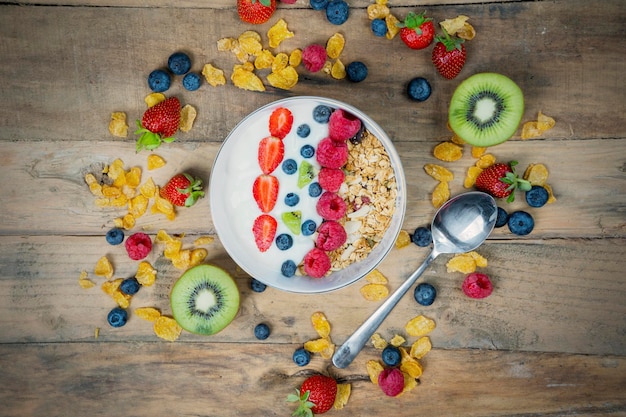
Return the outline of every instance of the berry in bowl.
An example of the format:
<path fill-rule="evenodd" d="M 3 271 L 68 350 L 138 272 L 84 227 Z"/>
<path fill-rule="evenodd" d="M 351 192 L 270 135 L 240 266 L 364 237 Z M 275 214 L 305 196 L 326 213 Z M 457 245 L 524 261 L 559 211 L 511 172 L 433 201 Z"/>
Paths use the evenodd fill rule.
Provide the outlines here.
<path fill-rule="evenodd" d="M 300 293 L 320 293 L 335 290 L 355 282 L 375 268 L 393 247 L 404 220 L 406 197 L 406 185 L 400 159 L 390 139 L 380 127 L 361 111 L 340 101 L 318 97 L 301 96 L 279 100 L 257 109 L 242 120 L 223 142 L 213 165 L 209 188 L 211 211 L 215 229 L 224 247 L 233 260 L 248 274 L 264 284 L 286 291 Z"/>

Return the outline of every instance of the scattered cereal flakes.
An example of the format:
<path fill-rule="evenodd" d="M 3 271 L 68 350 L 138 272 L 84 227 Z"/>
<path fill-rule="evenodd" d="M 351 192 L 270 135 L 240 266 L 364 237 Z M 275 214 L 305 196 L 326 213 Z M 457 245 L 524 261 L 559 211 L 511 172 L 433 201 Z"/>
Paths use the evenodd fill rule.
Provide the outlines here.
<path fill-rule="evenodd" d="M 423 368 L 417 359 L 413 357 L 407 352 L 405 348 L 399 346 L 399 349 L 401 356 L 400 370 L 408 374 L 412 378 L 419 378 L 423 372 Z"/>
<path fill-rule="evenodd" d="M 126 114 L 123 112 L 113 112 L 111 115 L 111 120 L 109 124 L 109 131 L 113 136 L 120 137 L 127 137 L 128 131 L 128 125 L 126 122 Z"/>
<path fill-rule="evenodd" d="M 472 146 L 471 150 L 471 154 L 473 158 L 479 158 L 485 154 L 487 148 L 485 147 Z"/>
<path fill-rule="evenodd" d="M 106 256 L 102 256 L 97 262 L 94 269 L 94 274 L 98 276 L 103 276 L 110 280 L 113 276 L 114 270 L 112 264 Z"/>
<path fill-rule="evenodd" d="M 154 198 L 154 202 L 151 208 L 151 213 L 160 213 L 165 215 L 167 219 L 173 221 L 176 216 L 174 207 L 171 202 L 164 198 L 160 196 L 159 186 L 157 186 L 155 190 Z"/>
<path fill-rule="evenodd" d="M 166 165 L 166 161 L 164 158 L 157 154 L 151 153 L 147 158 L 147 169 L 150 170 L 154 170 L 162 167 Z"/>
<path fill-rule="evenodd" d="M 386 26 L 387 26 L 386 38 L 390 40 L 395 38 L 395 36 L 399 33 L 400 29 L 400 22 L 396 17 L 391 14 L 390 14 L 385 17 Z"/>
<path fill-rule="evenodd" d="M 184 270 L 188 269 L 191 265 L 191 250 L 185 249 L 180 251 L 175 255 L 171 259 L 172 265 L 178 269 Z"/>
<path fill-rule="evenodd" d="M 95 284 L 93 281 L 88 278 L 88 274 L 86 270 L 82 270 L 80 275 L 79 278 L 79 285 L 84 289 L 92 288 Z"/>
<path fill-rule="evenodd" d="M 251 71 L 240 65 L 235 65 L 233 71 L 231 75 L 231 80 L 236 87 L 246 90 L 253 91 L 265 91 L 265 87 L 261 79 L 255 74 Z"/>
<path fill-rule="evenodd" d="M 435 208 L 441 207 L 450 197 L 450 192 L 448 182 L 439 182 L 433 191 L 432 196 L 432 203 Z"/>
<path fill-rule="evenodd" d="M 193 126 L 193 124 L 197 115 L 197 111 L 194 107 L 187 103 L 181 110 L 180 115 L 180 121 L 179 128 L 182 132 L 186 132 L 190 131 Z"/>
<path fill-rule="evenodd" d="M 334 63 L 333 63 L 330 71 L 330 75 L 335 79 L 339 80 L 344 79 L 347 75 L 346 71 L 345 66 L 341 60 L 340 59 L 336 59 Z"/>
<path fill-rule="evenodd" d="M 399 347 L 403 345 L 406 341 L 406 339 L 402 336 L 398 334 L 396 334 L 389 342 L 392 346 Z"/>
<path fill-rule="evenodd" d="M 198 248 L 191 250 L 190 259 L 190 267 L 198 265 L 204 261 L 208 255 L 208 251 L 206 249 L 202 248 Z"/>
<path fill-rule="evenodd" d="M 299 66 L 301 64 L 302 60 L 302 50 L 298 48 L 296 48 L 290 53 L 289 58 L 289 65 L 295 68 Z"/>
<path fill-rule="evenodd" d="M 228 37 L 226 38 L 222 38 L 217 41 L 217 48 L 219 52 L 231 51 L 237 46 L 238 42 L 235 38 Z"/>
<path fill-rule="evenodd" d="M 129 212 L 135 218 L 141 217 L 146 211 L 148 206 L 149 200 L 144 195 L 140 194 L 128 201 L 128 206 Z"/>
<path fill-rule="evenodd" d="M 524 179 L 530 182 L 531 185 L 538 185 L 543 186 L 546 184 L 549 174 L 548 170 L 544 164 L 539 163 L 537 164 L 530 164 L 527 168 L 523 175 Z"/>
<path fill-rule="evenodd" d="M 209 84 L 213 87 L 215 87 L 226 84 L 226 79 L 223 70 L 216 67 L 209 63 L 203 65 L 202 74 L 205 78 L 208 84 Z"/>
<path fill-rule="evenodd" d="M 143 286 L 150 286 L 154 284 L 156 277 L 157 270 L 153 268 L 149 262 L 145 261 L 141 261 L 138 266 L 137 273 L 136 271 L 135 277 L 139 283 Z"/>
<path fill-rule="evenodd" d="M 324 338 L 328 338 L 330 335 L 330 329 L 331 331 L 330 323 L 324 313 L 320 312 L 316 312 L 311 315 L 311 323 L 314 329 L 320 337 Z"/>
<path fill-rule="evenodd" d="M 160 315 L 154 322 L 153 328 L 156 335 L 161 338 L 168 341 L 176 341 L 179 337 L 182 331 L 182 329 L 173 318 Z"/>
<path fill-rule="evenodd" d="M 337 384 L 337 391 L 333 407 L 336 409 L 343 409 L 348 402 L 351 392 L 351 384 L 343 383 L 339 383 L 341 384 Z"/>
<path fill-rule="evenodd" d="M 411 377 L 408 373 L 404 372 L 403 371 L 404 381 L 404 386 L 403 391 L 399 394 L 401 395 L 414 389 L 418 384 L 416 378 Z"/>
<path fill-rule="evenodd" d="M 125 175 L 125 185 L 127 185 L 130 187 L 135 188 L 140 185 L 142 172 L 140 167 L 132 167 Z"/>
<path fill-rule="evenodd" d="M 141 307 L 134 309 L 134 314 L 138 317 L 151 322 L 155 322 L 161 315 L 161 313 L 158 309 L 151 307 Z"/>
<path fill-rule="evenodd" d="M 462 147 L 458 145 L 451 142 L 443 142 L 435 146 L 433 153 L 436 158 L 443 161 L 449 162 L 453 162 L 459 160 L 462 156 Z"/>
<path fill-rule="evenodd" d="M 540 110 L 536 121 L 530 121 L 523 124 L 521 138 L 524 140 L 539 137 L 546 131 L 550 129 L 555 126 L 555 120 L 551 117 L 544 115 Z"/>
<path fill-rule="evenodd" d="M 101 286 L 102 291 L 106 293 L 107 295 L 111 295 L 117 290 L 120 285 L 123 279 L 119 278 L 114 280 L 109 281 L 105 281 Z"/>
<path fill-rule="evenodd" d="M 122 293 L 119 288 L 123 280 L 122 278 L 118 278 L 111 281 L 106 281 L 102 284 L 101 288 L 107 295 L 111 296 L 116 303 L 122 308 L 128 308 L 130 302 L 131 296 L 126 294 Z"/>
<path fill-rule="evenodd" d="M 477 160 L 475 164 L 478 168 L 485 169 L 495 164 L 496 160 L 495 156 L 492 154 L 484 154 Z"/>
<path fill-rule="evenodd" d="M 371 338 L 372 345 L 377 349 L 383 349 L 388 345 L 387 341 L 383 338 L 381 337 L 379 333 L 374 333 Z"/>
<path fill-rule="evenodd" d="M 368 360 L 366 364 L 366 369 L 371 381 L 375 384 L 378 385 L 378 379 L 379 375 L 384 369 L 384 368 L 380 361 L 376 360 Z"/>
<path fill-rule="evenodd" d="M 460 15 L 453 19 L 447 19 L 441 22 L 440 21 L 440 25 L 448 34 L 459 37 L 466 40 L 472 40 L 475 36 L 475 30 L 471 24 L 467 23 L 469 17 L 462 15 Z"/>
<path fill-rule="evenodd" d="M 548 191 L 549 197 L 547 201 L 547 204 L 553 203 L 557 200 L 555 196 L 554 195 L 552 188 L 549 184 L 544 184 L 543 187 Z"/>
<path fill-rule="evenodd" d="M 327 337 L 320 337 L 320 338 L 307 341 L 304 344 L 304 349 L 312 353 L 320 353 L 330 348 L 332 344 L 331 340 Z"/>
<path fill-rule="evenodd" d="M 426 335 L 436 328 L 435 321 L 422 315 L 420 315 L 410 320 L 406 325 L 405 329 L 408 335 L 416 337 L 421 337 Z"/>
<path fill-rule="evenodd" d="M 245 32 L 238 38 L 239 46 L 245 53 L 253 56 L 257 56 L 262 51 L 263 47 L 261 43 L 260 36 L 256 37 L 252 36 L 245 36 L 246 32 Z M 249 32 L 253 31 L 248 31 Z"/>
<path fill-rule="evenodd" d="M 140 195 L 141 195 L 148 199 L 153 198 L 155 194 L 156 190 L 156 185 L 153 180 L 151 176 L 145 183 L 141 185 L 139 189 Z"/>
<path fill-rule="evenodd" d="M 272 48 L 276 48 L 285 40 L 293 37 L 294 33 L 288 30 L 287 23 L 282 18 L 274 24 L 268 31 L 267 35 L 269 40 L 269 46 Z"/>
<path fill-rule="evenodd" d="M 543 114 L 540 110 L 538 113 L 537 123 L 537 127 L 543 132 L 544 132 L 554 127 L 556 123 L 554 118 L 551 117 Z"/>
<path fill-rule="evenodd" d="M 91 173 L 87 173 L 84 177 L 85 182 L 89 185 L 93 184 L 97 184 L 98 182 L 94 175 Z"/>
<path fill-rule="evenodd" d="M 268 49 L 263 49 L 259 55 L 255 57 L 254 64 L 255 69 L 264 69 L 272 67 L 275 58 L 271 51 L 267 50 Z"/>
<path fill-rule="evenodd" d="M 123 229 L 127 230 L 131 230 L 134 227 L 136 223 L 136 218 L 130 213 L 123 216 L 121 224 Z"/>
<path fill-rule="evenodd" d="M 274 87 L 279 88 L 284 90 L 288 90 L 292 88 L 297 84 L 298 80 L 298 74 L 294 67 L 290 66 L 287 66 L 279 70 L 268 74 L 267 79 L 270 84 Z"/>
<path fill-rule="evenodd" d="M 401 230 L 399 233 L 395 243 L 395 247 L 399 249 L 409 246 L 411 243 L 411 237 L 409 233 L 405 230 Z"/>
<path fill-rule="evenodd" d="M 272 72 L 276 72 L 281 70 L 289 65 L 289 56 L 285 53 L 278 53 L 274 58 L 271 68 Z"/>
<path fill-rule="evenodd" d="M 481 267 L 483 268 L 488 266 L 488 262 L 487 259 L 475 251 L 471 251 L 467 253 L 469 255 L 473 258 L 475 262 L 477 267 Z"/>
<path fill-rule="evenodd" d="M 375 269 L 373 270 L 367 274 L 365 278 L 368 283 L 375 284 L 387 284 L 388 280 L 379 270 Z"/>
<path fill-rule="evenodd" d="M 432 344 L 428 336 L 423 336 L 417 340 L 413 343 L 410 349 L 410 356 L 416 359 L 420 359 L 424 357 L 432 348 Z"/>
<path fill-rule="evenodd" d="M 434 164 L 426 164 L 424 167 L 425 172 L 434 179 L 440 181 L 446 182 L 453 181 L 454 177 L 453 173 L 446 168 L 442 166 Z"/>
<path fill-rule="evenodd" d="M 331 342 L 330 342 L 328 346 L 320 352 L 319 353 L 322 358 L 327 360 L 332 358 L 334 354 L 335 350 L 335 344 Z"/>
<path fill-rule="evenodd" d="M 466 141 L 459 136 L 458 136 L 455 132 L 451 138 L 451 142 L 452 142 L 458 145 L 462 145 L 461 146 L 466 144 Z"/>
<path fill-rule="evenodd" d="M 197 246 L 207 245 L 213 243 L 214 241 L 214 237 L 210 236 L 200 236 L 194 240 L 194 245 Z"/>
<path fill-rule="evenodd" d="M 383 284 L 367 284 L 360 288 L 361 293 L 364 298 L 369 301 L 378 301 L 383 299 L 387 297 L 389 293 L 388 288 Z"/>
<path fill-rule="evenodd" d="M 470 255 L 466 253 L 454 255 L 446 264 L 448 273 L 456 272 L 460 272 L 466 274 L 470 273 L 475 272 L 476 268 L 476 260 Z"/>
<path fill-rule="evenodd" d="M 337 32 L 330 37 L 327 42 L 326 46 L 326 50 L 328 58 L 333 59 L 338 58 L 341 54 L 344 48 L 345 44 L 345 38 L 341 33 Z"/>
<path fill-rule="evenodd" d="M 367 13 L 369 20 L 380 19 L 384 19 L 390 15 L 390 10 L 387 5 L 376 3 L 374 4 L 370 4 L 367 8 Z"/>
<path fill-rule="evenodd" d="M 144 100 L 148 108 L 155 106 L 157 104 L 166 100 L 166 96 L 163 94 L 159 92 L 155 92 L 146 96 Z"/>
<path fill-rule="evenodd" d="M 117 303 L 119 307 L 125 309 L 129 307 L 132 296 L 129 295 L 122 292 L 119 289 L 114 292 L 110 295 L 116 303 Z"/>
<path fill-rule="evenodd" d="M 323 66 L 321 71 L 326 74 L 328 75 L 331 73 L 333 64 L 331 61 L 326 61 Z"/>
<path fill-rule="evenodd" d="M 464 186 L 465 188 L 469 188 L 473 187 L 477 178 L 483 170 L 483 169 L 476 166 L 470 166 L 468 169 L 467 174 L 464 181 Z"/>

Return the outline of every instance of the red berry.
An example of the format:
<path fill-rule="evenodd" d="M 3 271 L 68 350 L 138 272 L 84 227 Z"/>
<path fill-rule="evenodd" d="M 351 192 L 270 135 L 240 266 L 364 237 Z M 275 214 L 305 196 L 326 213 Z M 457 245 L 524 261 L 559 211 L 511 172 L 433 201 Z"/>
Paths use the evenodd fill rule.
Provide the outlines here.
<path fill-rule="evenodd" d="M 326 220 L 332 220 L 336 221 L 342 218 L 345 214 L 347 209 L 347 205 L 343 198 L 336 193 L 328 191 L 325 191 L 320 197 L 317 203 L 316 208 L 319 215 Z"/>
<path fill-rule="evenodd" d="M 322 167 L 337 168 L 341 168 L 347 162 L 349 153 L 347 145 L 345 142 L 340 142 L 332 140 L 329 136 L 326 138 L 321 140 L 318 144 L 316 154 L 316 160 Z"/>
<path fill-rule="evenodd" d="M 237 9 L 239 17 L 243 22 L 255 24 L 259 24 L 267 22 L 273 14 L 276 8 L 276 0 L 237 0 Z"/>
<path fill-rule="evenodd" d="M 419 14 L 409 13 L 402 24 L 403 26 L 400 30 L 400 36 L 403 41 L 409 48 L 417 50 L 427 48 L 432 42 L 435 35 L 435 29 L 431 18 L 426 18 L 424 13 Z"/>
<path fill-rule="evenodd" d="M 284 158 L 284 143 L 280 138 L 273 136 L 264 137 L 259 143 L 258 152 L 258 162 L 261 169 L 264 174 L 270 174 L 277 168 Z"/>
<path fill-rule="evenodd" d="M 335 221 L 324 221 L 318 229 L 318 234 L 316 242 L 317 247 L 325 251 L 333 251 L 341 247 L 347 241 L 347 234 L 343 226 L 339 223 Z"/>
<path fill-rule="evenodd" d="M 462 289 L 465 294 L 469 297 L 478 299 L 487 297 L 491 294 L 493 290 L 493 286 L 488 276 L 484 274 L 475 272 L 468 275 L 465 279 L 462 285 Z"/>
<path fill-rule="evenodd" d="M 338 192 L 340 188 L 343 183 L 345 178 L 345 174 L 343 170 L 338 168 L 334 168 L 322 167 L 318 175 L 318 181 L 323 190 L 334 192 Z"/>
<path fill-rule="evenodd" d="M 137 140 L 136 145 L 137 151 L 144 149 L 152 150 L 157 148 L 161 145 L 162 141 L 170 142 L 174 140 L 173 136 L 179 128 L 180 120 L 181 105 L 179 99 L 175 97 L 171 97 L 147 109 L 143 114 L 141 122 L 137 120 L 138 130 L 134 133 L 141 135 Z"/>
<path fill-rule="evenodd" d="M 332 113 L 329 119 L 329 136 L 332 140 L 339 141 L 345 141 L 355 136 L 359 131 L 361 127 L 361 120 L 355 116 L 341 109 L 338 109 Z"/>
<path fill-rule="evenodd" d="M 264 252 L 268 250 L 273 242 L 277 228 L 277 221 L 271 216 L 267 214 L 262 214 L 255 219 L 252 229 L 256 245 L 261 252 Z"/>
<path fill-rule="evenodd" d="M 276 109 L 271 113 L 269 121 L 269 131 L 271 135 L 276 137 L 282 139 L 290 132 L 293 124 L 293 116 L 290 110 L 281 107 Z"/>
<path fill-rule="evenodd" d="M 401 371 L 397 368 L 385 368 L 379 375 L 378 380 L 378 384 L 382 390 L 386 395 L 394 397 L 398 395 L 403 391 L 404 387 L 404 377 Z"/>
<path fill-rule="evenodd" d="M 327 55 L 326 48 L 319 44 L 311 44 L 304 48 L 302 52 L 302 62 L 306 69 L 311 72 L 316 72 L 320 71 L 323 67 L 327 59 Z"/>
<path fill-rule="evenodd" d="M 168 200 L 174 205 L 182 207 L 190 207 L 195 204 L 198 199 L 204 196 L 202 180 L 199 178 L 195 178 L 185 172 L 174 176 L 168 182 L 160 191 L 160 196 Z"/>
<path fill-rule="evenodd" d="M 313 248 L 306 254 L 303 260 L 303 264 L 305 273 L 310 276 L 314 278 L 322 278 L 330 269 L 331 265 L 331 261 L 327 253 L 321 249 L 317 248 Z"/>
<path fill-rule="evenodd" d="M 432 61 L 438 71 L 444 78 L 451 79 L 455 78 L 461 71 L 466 61 L 466 50 L 462 39 L 458 38 L 452 38 L 446 33 L 445 37 L 437 36 L 437 42 L 432 52 Z"/>
<path fill-rule="evenodd" d="M 278 198 L 279 182 L 277 178 L 271 175 L 263 174 L 258 176 L 253 184 L 253 196 L 260 210 L 264 213 L 270 212 L 274 207 Z"/>
<path fill-rule="evenodd" d="M 143 233 L 136 233 L 127 238 L 125 245 L 127 252 L 129 256 L 132 260 L 139 260 L 143 259 L 148 256 L 152 248 L 152 243 L 151 239 L 147 234 Z"/>

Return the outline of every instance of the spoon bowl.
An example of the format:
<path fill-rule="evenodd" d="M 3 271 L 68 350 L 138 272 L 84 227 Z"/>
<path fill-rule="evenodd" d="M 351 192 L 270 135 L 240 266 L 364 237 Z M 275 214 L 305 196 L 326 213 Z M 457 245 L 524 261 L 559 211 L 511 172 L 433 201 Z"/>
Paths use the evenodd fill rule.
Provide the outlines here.
<path fill-rule="evenodd" d="M 433 248 L 422 264 L 344 343 L 335 353 L 332 359 L 333 364 L 339 368 L 345 368 L 351 363 L 376 330 L 402 297 L 417 280 L 423 272 L 437 256 L 444 253 L 449 254 L 464 253 L 474 250 L 483 243 L 493 230 L 497 216 L 497 206 L 494 198 L 485 193 L 476 191 L 464 193 L 456 196 L 447 201 L 436 213 L 431 224 L 431 230 L 433 242 Z"/>

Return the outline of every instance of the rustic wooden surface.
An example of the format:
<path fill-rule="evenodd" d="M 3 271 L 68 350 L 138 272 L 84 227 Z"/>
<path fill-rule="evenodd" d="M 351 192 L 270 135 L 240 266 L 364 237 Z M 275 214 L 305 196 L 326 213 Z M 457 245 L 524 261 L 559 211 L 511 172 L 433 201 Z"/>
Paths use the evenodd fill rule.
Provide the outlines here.
<path fill-rule="evenodd" d="M 304 0 L 281 6 L 270 23 L 256 27 L 239 22 L 233 1 L 81 1 L 5 2 L 0 7 L 0 370 L 0 416 L 288 416 L 294 409 L 283 400 L 311 372 L 328 372 L 354 387 L 346 409 L 330 411 L 328 415 L 440 415 L 445 416 L 626 415 L 626 115 L 625 94 L 626 11 L 621 0 L 519 1 L 390 1 L 395 15 L 426 8 L 437 21 L 463 14 L 469 16 L 479 35 L 468 44 L 468 61 L 457 81 L 439 78 L 429 61 L 430 51 L 410 51 L 397 39 L 391 42 L 370 35 L 365 9 L 370 0 L 351 1 L 351 17 L 344 26 L 332 26 Z M 298 95 L 322 95 L 344 101 L 365 111 L 389 133 L 402 159 L 409 187 L 405 230 L 429 223 L 434 211 L 429 200 L 434 184 L 421 167 L 433 161 L 432 147 L 450 136 L 445 124 L 448 99 L 460 79 L 481 71 L 499 71 L 518 81 L 526 97 L 525 121 L 541 110 L 557 119 L 557 126 L 540 139 L 524 141 L 515 138 L 490 150 L 501 160 L 517 159 L 522 167 L 538 161 L 547 164 L 558 202 L 534 211 L 538 227 L 525 239 L 498 228 L 479 251 L 489 259 L 488 273 L 494 278 L 495 292 L 481 301 L 467 299 L 459 289 L 463 275 L 446 273 L 444 255 L 426 271 L 425 278 L 440 288 L 435 305 L 420 309 L 408 295 L 379 328 L 385 338 L 402 331 L 405 321 L 422 312 L 438 322 L 419 388 L 396 399 L 388 398 L 368 381 L 364 363 L 379 353 L 368 346 L 350 367 L 339 371 L 318 356 L 303 370 L 291 362 L 292 351 L 315 336 L 308 319 L 313 311 L 324 311 L 333 325 L 332 337 L 339 345 L 377 305 L 360 297 L 359 283 L 327 295 L 292 295 L 272 289 L 256 294 L 249 289 L 249 279 L 226 254 L 218 238 L 210 245 L 208 261 L 226 268 L 236 279 L 242 295 L 241 313 L 227 329 L 211 338 L 185 334 L 174 344 L 156 338 L 149 323 L 133 318 L 124 328 L 112 329 L 105 322 L 112 301 L 97 288 L 83 290 L 76 283 L 81 270 L 91 271 L 99 256 L 110 256 L 120 277 L 132 274 L 136 265 L 120 249 L 107 245 L 103 236 L 120 212 L 96 207 L 82 177 L 119 157 L 129 166 L 145 166 L 146 153 L 135 154 L 132 133 L 127 140 L 112 137 L 107 129 L 111 111 L 125 111 L 131 122 L 143 112 L 147 74 L 177 49 L 190 53 L 196 71 L 209 62 L 230 72 L 235 57 L 216 50 L 216 39 L 254 29 L 263 34 L 281 16 L 297 35 L 280 46 L 286 51 L 324 40 L 338 30 L 347 37 L 343 61 L 363 60 L 371 72 L 364 83 L 354 84 L 301 70 L 301 82 L 291 91 L 246 92 L 230 85 L 185 93 L 175 82 L 169 93 L 197 107 L 199 115 L 193 129 L 157 152 L 169 161 L 165 168 L 150 174 L 160 184 L 177 170 L 191 170 L 207 179 L 219 145 L 236 123 L 254 109 L 279 98 Z M 137 228 L 153 234 L 160 229 L 185 234 L 188 245 L 199 235 L 215 235 L 208 198 L 170 222 L 153 214 L 141 218 Z M 155 306 L 167 314 L 169 289 L 180 273 L 155 252 L 148 258 L 158 269 L 158 282 L 135 296 L 132 307 Z M 413 246 L 391 252 L 379 267 L 394 288 L 420 264 L 427 251 Z M 408 101 L 403 88 L 413 76 L 426 76 L 433 85 L 433 96 L 421 105 Z M 452 193 L 463 192 L 462 177 L 473 160 L 468 154 L 460 161 L 446 165 L 455 173 Z M 272 326 L 271 338 L 258 343 L 251 329 L 262 320 Z"/>

